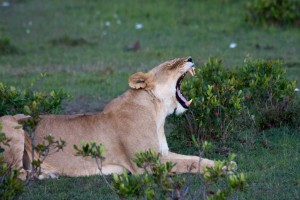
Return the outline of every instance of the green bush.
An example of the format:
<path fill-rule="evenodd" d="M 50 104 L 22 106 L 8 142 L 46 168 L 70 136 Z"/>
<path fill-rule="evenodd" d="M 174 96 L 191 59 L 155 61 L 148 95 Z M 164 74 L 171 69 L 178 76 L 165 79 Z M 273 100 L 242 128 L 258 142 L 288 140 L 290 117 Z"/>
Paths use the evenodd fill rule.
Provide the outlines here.
<path fill-rule="evenodd" d="M 282 68 L 282 63 L 279 61 L 272 61 L 256 60 L 254 61 L 246 61 L 244 66 L 238 70 L 239 84 L 239 89 L 243 90 L 245 94 L 245 100 L 244 102 L 247 107 L 253 121 L 254 121 L 259 129 L 263 129 L 282 126 L 282 124 L 292 126 L 297 125 L 299 117 L 299 106 L 295 91 L 296 85 L 296 81 L 290 81 L 285 76 L 286 72 Z"/>
<path fill-rule="evenodd" d="M 177 130 L 194 134 L 199 138 L 203 140 L 215 138 L 216 139 L 227 138 L 229 134 L 233 131 L 234 123 L 235 119 L 240 115 L 242 110 L 244 107 L 243 103 L 244 97 L 242 90 L 238 89 L 238 81 L 235 73 L 233 70 L 229 70 L 225 68 L 220 60 L 211 57 L 202 67 L 198 69 L 196 75 L 191 79 L 184 82 L 182 86 L 183 93 L 187 92 L 186 96 L 193 98 L 193 104 L 188 112 L 179 118 L 175 117 L 173 119 L 178 126 L 175 130 Z"/>
<path fill-rule="evenodd" d="M 273 24 L 282 26 L 289 25 L 295 25 L 299 23 L 300 17 L 300 2 L 295 0 L 256 0 L 252 2 L 248 2 L 247 6 L 248 10 L 247 14 L 246 15 L 245 20 L 251 24 Z"/>
<path fill-rule="evenodd" d="M 61 90 L 53 91 L 49 93 L 36 91 L 32 89 L 32 87 L 23 90 L 17 89 L 13 86 L 7 86 L 0 82 L 0 116 L 7 115 L 12 115 L 22 113 L 33 115 L 37 112 L 40 114 L 50 113 L 54 113 L 58 112 L 61 108 L 61 104 L 63 99 L 64 99 L 70 96 Z"/>
<path fill-rule="evenodd" d="M 33 82 L 28 89 L 21 90 L 17 89 L 13 86 L 7 86 L 0 82 L 0 116 L 7 115 L 13 115 L 21 113 L 26 114 L 32 117 L 24 122 L 24 129 L 29 133 L 31 138 L 33 137 L 33 133 L 36 126 L 39 120 L 39 116 L 42 114 L 57 113 L 61 108 L 62 100 L 70 96 L 61 90 L 54 91 L 54 90 L 49 93 L 37 91 L 33 90 Z M 42 74 L 42 79 L 44 76 Z"/>
<path fill-rule="evenodd" d="M 135 157 L 133 160 L 138 167 L 144 169 L 144 174 L 136 174 L 128 176 L 126 171 L 121 175 L 114 175 L 114 180 L 113 187 L 122 198 L 135 197 L 143 199 L 188 199 L 194 196 L 201 196 L 205 199 L 226 199 L 238 191 L 243 191 L 247 179 L 243 173 L 238 173 L 233 170 L 235 164 L 232 165 L 231 162 L 234 156 L 231 156 L 228 161 L 215 161 L 215 166 L 211 168 L 205 168 L 203 174 L 197 177 L 201 180 L 201 186 L 196 191 L 188 192 L 188 188 L 192 187 L 191 183 L 180 177 L 172 173 L 172 168 L 177 164 L 172 162 L 162 163 L 160 161 L 160 155 L 152 150 L 148 150 L 148 151 L 136 153 Z M 226 168 L 230 171 L 230 175 L 227 174 Z"/>
<path fill-rule="evenodd" d="M 227 69 L 222 66 L 222 62 L 214 58 L 210 58 L 202 67 L 198 69 L 194 78 L 186 80 L 183 84 L 183 92 L 188 91 L 186 95 L 193 98 L 193 104 L 188 112 L 183 115 L 178 117 L 174 116 L 171 120 L 176 127 L 170 137 L 174 140 L 181 140 L 192 141 L 192 135 L 195 135 L 197 139 L 204 140 L 209 139 L 226 140 L 230 134 L 243 128 L 252 127 L 263 129 L 274 127 L 278 127 L 282 125 L 295 126 L 299 126 L 299 112 L 300 108 L 297 97 L 295 93 L 296 81 L 289 81 L 285 76 L 285 72 L 282 68 L 282 63 L 278 61 L 266 61 L 262 60 L 246 61 L 243 67 Z M 187 145 L 192 146 L 191 141 Z"/>
<path fill-rule="evenodd" d="M 0 82 L 0 116 L 7 115 L 13 115 L 21 113 L 30 115 L 32 117 L 24 122 L 23 127 L 27 132 L 32 140 L 34 139 L 34 131 L 36 126 L 40 119 L 40 114 L 54 113 L 60 111 L 62 100 L 69 96 L 60 90 L 56 91 L 51 91 L 50 93 L 34 91 L 33 89 L 33 83 L 28 89 L 20 90 L 12 86 L 7 86 Z M 2 156 L 2 159 L 0 156 L 0 170 L 1 182 L 0 191 L 1 199 L 11 199 L 18 194 L 23 191 L 23 183 L 18 180 L 19 172 L 20 169 L 12 169 L 9 163 L 5 163 Z M 45 137 L 42 144 L 37 144 L 34 148 L 39 154 L 39 158 L 33 158 L 32 166 L 32 170 L 27 176 L 27 181 L 35 178 L 40 175 L 40 168 L 47 155 L 51 154 L 63 149 L 66 143 L 62 140 L 55 140 L 51 135 Z M 0 154 L 4 150 L 1 146 L 1 143 L 8 146 L 8 141 L 3 132 L 0 135 Z"/>
<path fill-rule="evenodd" d="M 1 36 L 1 32 L 0 34 L 0 55 L 9 54 L 14 54 L 18 52 L 18 49 L 12 44 L 10 39 L 7 37 L 5 37 Z"/>

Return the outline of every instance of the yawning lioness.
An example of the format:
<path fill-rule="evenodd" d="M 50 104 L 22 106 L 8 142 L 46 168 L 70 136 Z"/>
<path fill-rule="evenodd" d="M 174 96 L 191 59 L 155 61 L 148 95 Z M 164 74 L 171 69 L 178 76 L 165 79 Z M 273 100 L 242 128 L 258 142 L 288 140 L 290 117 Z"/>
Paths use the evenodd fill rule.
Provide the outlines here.
<path fill-rule="evenodd" d="M 42 167 L 42 171 L 48 175 L 57 174 L 72 176 L 92 175 L 99 173 L 96 163 L 92 159 L 75 156 L 75 151 L 73 148 L 73 143 L 80 147 L 80 141 L 95 141 L 104 145 L 106 150 L 105 159 L 103 163 L 103 174 L 115 173 L 119 173 L 126 169 L 132 173 L 142 172 L 132 161 L 133 155 L 137 152 L 152 149 L 160 153 L 162 162 L 171 161 L 176 164 L 173 171 L 177 173 L 196 172 L 201 172 L 205 166 L 214 166 L 214 161 L 193 156 L 182 155 L 170 152 L 168 146 L 164 130 L 164 126 L 166 117 L 174 112 L 177 114 L 183 113 L 192 104 L 180 93 L 180 85 L 183 79 L 189 71 L 193 76 L 195 72 L 194 64 L 191 57 L 170 60 L 159 65 L 146 73 L 138 72 L 128 78 L 130 89 L 123 94 L 109 103 L 101 113 L 90 115 L 53 115 L 41 116 L 42 119 L 36 129 L 35 138 L 36 143 L 40 143 L 45 136 L 50 134 L 56 138 L 60 138 L 66 141 L 67 145 L 64 150 L 48 157 Z M 26 155 L 30 157 L 30 145 L 26 145 L 30 140 L 21 138 L 17 144 L 13 143 L 11 148 L 15 148 L 20 145 Z M 6 120 L 13 120 L 13 117 L 0 118 L 6 131 L 5 126 L 9 126 Z M 5 133 L 10 137 L 13 131 Z M 19 160 L 22 159 L 19 152 Z"/>

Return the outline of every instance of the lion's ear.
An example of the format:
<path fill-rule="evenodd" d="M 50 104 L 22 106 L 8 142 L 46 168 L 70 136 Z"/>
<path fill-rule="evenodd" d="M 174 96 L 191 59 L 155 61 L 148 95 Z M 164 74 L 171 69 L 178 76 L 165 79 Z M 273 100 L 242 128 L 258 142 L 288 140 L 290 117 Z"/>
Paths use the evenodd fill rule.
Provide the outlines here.
<path fill-rule="evenodd" d="M 151 84 L 152 75 L 149 73 L 137 72 L 129 77 L 128 82 L 130 87 L 134 89 L 142 89 L 151 88 Z"/>

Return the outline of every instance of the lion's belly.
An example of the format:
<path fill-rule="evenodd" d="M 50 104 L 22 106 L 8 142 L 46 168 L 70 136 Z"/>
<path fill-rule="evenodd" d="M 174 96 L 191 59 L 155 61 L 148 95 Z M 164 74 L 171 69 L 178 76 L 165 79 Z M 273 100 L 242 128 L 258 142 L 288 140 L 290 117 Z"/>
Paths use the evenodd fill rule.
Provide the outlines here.
<path fill-rule="evenodd" d="M 102 166 L 97 166 L 96 161 L 92 159 L 88 158 L 77 157 L 73 157 L 73 155 L 68 158 L 65 158 L 67 154 L 63 155 L 52 156 L 46 159 L 47 166 L 48 165 L 52 167 L 56 170 L 55 172 L 61 175 L 72 176 L 83 176 L 96 175 L 100 173 L 99 167 L 102 167 L 102 172 L 103 174 L 122 173 L 122 172 L 124 168 L 120 165 L 115 164 L 115 165 L 104 162 Z M 47 170 L 49 169 L 44 169 Z"/>
<path fill-rule="evenodd" d="M 45 161 L 49 165 L 57 170 L 59 174 L 62 174 L 70 176 L 81 176 L 98 174 L 99 170 L 95 160 L 90 158 L 84 158 L 80 156 L 76 156 L 76 151 L 73 147 L 74 144 L 81 148 L 81 143 L 89 143 L 94 141 L 98 144 L 103 144 L 106 150 L 105 159 L 103 163 L 103 173 L 117 173 L 122 171 L 124 165 L 126 168 L 126 157 L 124 153 L 124 149 L 120 148 L 120 143 L 114 133 L 107 131 L 108 129 L 107 125 L 100 121 L 95 125 L 88 125 L 84 123 L 74 123 L 77 121 L 70 121 L 66 120 L 63 124 L 60 120 L 46 120 L 41 122 L 36 131 L 35 140 L 36 144 L 42 143 L 45 136 L 50 134 L 57 140 L 61 139 L 65 141 L 66 145 L 63 150 L 48 156 Z"/>

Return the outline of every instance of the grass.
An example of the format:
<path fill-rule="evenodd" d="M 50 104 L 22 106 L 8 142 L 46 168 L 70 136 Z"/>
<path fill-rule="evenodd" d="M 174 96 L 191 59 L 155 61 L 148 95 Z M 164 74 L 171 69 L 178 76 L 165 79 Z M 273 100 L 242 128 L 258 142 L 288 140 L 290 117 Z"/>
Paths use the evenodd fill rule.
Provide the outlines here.
<path fill-rule="evenodd" d="M 58 180 L 50 179 L 42 181 L 35 182 L 33 185 L 29 185 L 29 188 L 25 194 L 18 199 L 38 199 L 51 200 L 72 199 L 76 200 L 85 199 L 116 199 L 117 196 L 113 193 L 109 187 L 104 183 L 102 179 L 97 176 L 93 176 L 89 177 L 81 177 L 77 178 L 63 177 Z"/>
<path fill-rule="evenodd" d="M 239 195 L 243 199 L 300 199 L 300 194 L 299 190 L 300 184 L 300 174 L 298 173 L 299 169 L 300 149 L 298 144 L 300 140 L 299 134 L 300 132 L 295 130 L 290 130 L 286 128 L 282 128 L 278 129 L 272 129 L 257 135 L 246 134 L 245 144 L 237 144 L 237 148 L 232 150 L 238 154 L 237 160 L 240 169 L 246 171 L 249 179 L 249 184 L 247 188 L 247 192 Z M 247 144 L 248 140 L 250 144 Z"/>
<path fill-rule="evenodd" d="M 206 61 L 209 56 L 214 56 L 223 60 L 226 66 L 240 66 L 245 58 L 280 59 L 285 62 L 288 78 L 295 80 L 300 81 L 300 32 L 298 28 L 262 27 L 251 27 L 244 22 L 245 2 L 241 0 L 186 1 L 182 0 L 147 1 L 129 0 L 124 1 L 112 0 L 108 1 L 52 0 L 25 0 L 21 1 L 13 1 L 9 7 L 0 7 L 0 35 L 10 38 L 10 45 L 17 49 L 19 53 L 9 54 L 0 54 L 0 82 L 19 87 L 25 87 L 42 72 L 49 74 L 38 89 L 50 90 L 62 88 L 74 97 L 73 101 L 64 103 L 64 113 L 94 112 L 100 111 L 107 102 L 128 89 L 127 77 L 135 71 L 145 71 L 166 60 L 176 57 L 192 56 L 197 66 Z M 246 130 L 225 146 L 238 154 L 237 160 L 240 170 L 247 173 L 250 181 L 246 192 L 238 194 L 237 199 L 299 199 L 300 178 L 299 173 L 299 129 L 280 128 L 257 133 Z M 58 180 L 47 180 L 33 183 L 20 199 L 116 199 L 98 177 L 75 178 L 63 177 Z M 126 47 L 139 39 L 142 47 L 137 51 L 125 51 Z M 211 158 L 225 159 L 226 155 L 217 152 L 207 154 Z M 142 29 L 135 29 L 135 23 L 142 23 Z M 237 43 L 237 48 L 229 48 L 230 43 Z"/>
<path fill-rule="evenodd" d="M 287 128 L 270 129 L 260 134 L 249 131 L 242 132 L 238 140 L 233 140 L 226 144 L 230 151 L 237 154 L 236 160 L 238 164 L 239 170 L 245 172 L 248 178 L 248 184 L 245 192 L 236 194 L 235 199 L 270 199 L 274 200 L 291 199 L 299 199 L 300 195 L 299 189 L 300 185 L 299 163 L 300 157 L 299 136 L 300 130 L 291 130 Z M 42 181 L 35 182 L 29 187 L 28 192 L 23 195 L 20 199 L 111 199 L 118 199 L 99 176 L 92 176 L 90 177 L 82 177 L 78 178 L 62 177 L 57 180 L 50 179 Z M 198 176 L 192 175 L 181 175 L 192 182 L 191 194 L 200 188 Z M 207 155 L 212 158 L 223 159 L 228 155 L 212 152 Z M 110 183 L 113 179 L 108 177 Z"/>
<path fill-rule="evenodd" d="M 222 160 L 227 157 L 230 153 L 235 153 L 237 156 L 235 160 L 238 164 L 239 170 L 245 172 L 248 180 L 245 192 L 241 192 L 236 195 L 236 199 L 300 199 L 300 194 L 299 190 L 300 186 L 299 162 L 300 156 L 300 149 L 299 145 L 300 139 L 299 134 L 300 134 L 299 130 L 292 129 L 285 127 L 280 128 L 275 128 L 260 132 L 253 130 L 247 130 L 233 136 L 231 140 L 224 142 L 215 142 L 211 151 L 205 154 L 207 158 L 218 159 Z M 191 154 L 195 153 L 196 149 L 188 149 L 180 148 L 176 145 L 184 145 L 181 137 L 178 140 L 171 144 L 170 148 L 184 154 Z M 195 185 L 200 183 L 196 181 Z"/>

